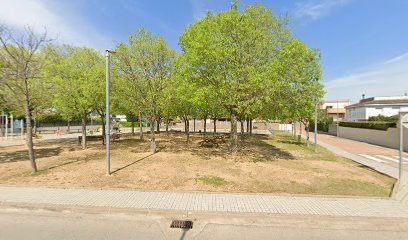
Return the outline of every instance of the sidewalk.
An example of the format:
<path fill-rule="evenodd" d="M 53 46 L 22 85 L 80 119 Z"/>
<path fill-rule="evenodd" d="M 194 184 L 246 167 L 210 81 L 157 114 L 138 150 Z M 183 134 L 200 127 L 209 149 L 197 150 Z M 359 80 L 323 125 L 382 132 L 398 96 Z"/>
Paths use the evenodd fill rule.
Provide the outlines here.
<path fill-rule="evenodd" d="M 308 215 L 354 217 L 404 218 L 408 218 L 408 208 L 395 200 L 367 198 L 314 197 L 304 196 L 284 196 L 264 194 L 243 194 L 209 193 L 169 192 L 157 192 L 122 190 L 111 190 L 46 188 L 0 186 L 0 205 L 45 205 L 49 206 L 110 208 L 144 210 L 159 210 L 193 212 L 242 213 L 294 215 Z"/>
<path fill-rule="evenodd" d="M 387 148 L 366 143 L 324 134 L 318 134 L 317 139 L 318 144 L 326 148 L 336 154 L 352 160 L 364 165 L 372 168 L 380 172 L 395 178 L 398 179 L 399 171 L 399 165 L 398 150 Z M 403 153 L 403 163 L 404 177 L 403 182 L 408 183 L 408 153 Z M 310 133 L 310 140 L 314 142 L 314 135 Z"/>

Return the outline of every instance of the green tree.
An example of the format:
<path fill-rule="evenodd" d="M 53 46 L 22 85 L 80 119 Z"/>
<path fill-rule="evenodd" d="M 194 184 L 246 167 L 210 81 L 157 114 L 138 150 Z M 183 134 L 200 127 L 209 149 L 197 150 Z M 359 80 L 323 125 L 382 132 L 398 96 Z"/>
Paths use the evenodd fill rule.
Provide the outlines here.
<path fill-rule="evenodd" d="M 132 89 L 136 95 L 128 94 L 124 96 L 133 96 L 133 99 L 148 117 L 150 122 L 151 140 L 151 152 L 155 154 L 156 150 L 155 131 L 154 127 L 155 123 L 158 119 L 159 111 L 158 105 L 164 91 L 170 82 L 172 63 L 175 53 L 174 51 L 167 47 L 163 38 L 151 34 L 140 28 L 138 32 L 130 37 L 128 44 L 118 44 L 115 65 L 117 64 L 119 74 L 124 82 L 123 86 L 125 86 L 129 89 L 123 89 L 123 93 Z"/>
<path fill-rule="evenodd" d="M 237 139 L 237 118 L 246 116 L 250 112 L 253 105 L 260 104 L 268 98 L 269 91 L 276 80 L 265 74 L 269 64 L 277 55 L 285 42 L 289 39 L 290 34 L 286 26 L 287 22 L 285 18 L 275 16 L 271 10 L 257 4 L 247 7 L 241 14 L 237 8 L 237 3 L 235 0 L 232 7 L 229 11 L 219 13 L 215 15 L 209 12 L 204 18 L 186 28 L 179 40 L 185 59 L 188 63 L 191 79 L 204 86 L 211 86 L 212 90 L 221 101 L 222 106 L 228 111 L 231 117 L 231 151 L 236 152 L 238 148 Z"/>
<path fill-rule="evenodd" d="M 48 41 L 46 33 L 38 35 L 34 32 L 32 28 L 28 27 L 23 31 L 19 32 L 11 30 L 0 24 L 0 86 L 3 103 L 18 112 L 24 113 L 25 117 L 27 133 L 26 142 L 28 149 L 28 155 L 33 173 L 37 171 L 37 167 L 34 152 L 32 134 L 32 114 L 35 109 L 40 107 L 43 101 L 46 97 L 45 93 L 48 87 L 45 80 L 43 69 L 49 63 L 48 54 L 46 47 Z"/>
<path fill-rule="evenodd" d="M 86 131 L 87 117 L 93 110 L 100 111 L 101 118 L 104 118 L 104 86 L 104 82 L 103 59 L 101 54 L 92 49 L 88 48 L 76 47 L 66 45 L 61 48 L 59 48 L 52 71 L 54 71 L 53 85 L 54 97 L 53 103 L 57 110 L 68 116 L 81 116 L 82 122 L 82 148 L 86 150 Z"/>
<path fill-rule="evenodd" d="M 320 83 L 322 72 L 320 62 L 320 56 L 317 50 L 308 48 L 307 46 L 295 38 L 284 45 L 278 56 L 278 67 L 273 69 L 279 73 L 280 82 L 279 90 L 281 101 L 279 102 L 285 103 L 281 107 L 282 118 L 294 121 L 299 121 L 306 126 L 307 139 L 309 139 L 309 123 L 313 118 L 316 106 L 321 100 L 324 95 L 323 85 Z"/>

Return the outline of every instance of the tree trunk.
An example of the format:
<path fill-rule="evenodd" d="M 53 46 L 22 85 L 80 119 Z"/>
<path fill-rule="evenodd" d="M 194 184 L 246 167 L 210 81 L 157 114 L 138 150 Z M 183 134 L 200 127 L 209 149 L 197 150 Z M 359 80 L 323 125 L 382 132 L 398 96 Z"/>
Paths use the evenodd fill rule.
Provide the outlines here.
<path fill-rule="evenodd" d="M 249 129 L 250 136 L 252 136 L 253 122 L 252 118 L 251 120 L 250 118 L 250 131 Z"/>
<path fill-rule="evenodd" d="M 87 114 L 85 110 L 82 115 L 82 149 L 86 149 L 86 122 Z"/>
<path fill-rule="evenodd" d="M 249 118 L 247 118 L 246 121 L 246 126 L 247 124 L 246 128 L 246 132 L 249 133 Z"/>
<path fill-rule="evenodd" d="M 156 122 L 157 126 L 156 124 L 157 133 L 160 134 L 160 120 L 157 120 Z"/>
<path fill-rule="evenodd" d="M 238 149 L 237 129 L 237 117 L 235 112 L 231 112 L 231 144 L 230 149 L 232 153 L 236 153 Z"/>
<path fill-rule="evenodd" d="M 106 120 L 104 115 L 106 114 L 99 114 L 101 118 L 102 122 L 102 144 L 105 145 L 106 139 Z"/>
<path fill-rule="evenodd" d="M 33 144 L 32 133 L 31 116 L 31 112 L 29 104 L 29 100 L 28 96 L 25 96 L 25 111 L 26 125 L 27 133 L 26 142 L 28 149 L 28 155 L 31 166 L 33 172 L 37 172 L 37 167 L 35 159 Z"/>
<path fill-rule="evenodd" d="M 68 121 L 67 124 L 67 134 L 70 134 L 70 121 Z"/>
<path fill-rule="evenodd" d="M 134 132 L 135 128 L 134 130 L 135 126 L 134 118 L 132 116 L 131 127 L 131 132 L 133 137 L 135 134 L 135 130 Z"/>
<path fill-rule="evenodd" d="M 151 137 L 151 142 L 150 147 L 151 153 L 155 153 L 156 152 L 156 148 L 155 133 L 155 125 L 154 127 L 155 120 L 153 117 L 150 121 L 150 125 Z"/>
<path fill-rule="evenodd" d="M 214 133 L 216 133 L 216 122 L 217 118 L 213 118 L 214 124 L 213 122 L 214 126 L 214 130 L 213 128 Z"/>
<path fill-rule="evenodd" d="M 195 134 L 196 130 L 196 118 L 193 118 L 193 131 Z"/>
<path fill-rule="evenodd" d="M 207 118 L 205 116 L 204 121 L 204 131 L 203 129 L 204 133 L 204 136 L 206 136 L 206 127 L 207 123 L 206 125 Z"/>
<path fill-rule="evenodd" d="M 295 137 L 297 137 L 296 124 L 296 123 L 295 121 L 293 125 L 294 129 L 294 133 Z"/>
<path fill-rule="evenodd" d="M 166 134 L 169 135 L 169 119 L 166 119 Z"/>
<path fill-rule="evenodd" d="M 140 140 L 143 140 L 143 131 L 142 118 L 141 111 L 139 111 L 139 123 L 140 127 L 139 125 L 140 129 Z"/>
<path fill-rule="evenodd" d="M 189 141 L 189 120 L 185 120 L 185 127 L 186 139 L 188 143 Z"/>
<path fill-rule="evenodd" d="M 308 149 L 310 147 L 309 138 L 309 124 L 307 124 L 306 127 L 306 133 L 307 145 Z"/>
<path fill-rule="evenodd" d="M 241 125 L 241 130 L 240 128 L 241 132 L 241 143 L 244 144 L 245 143 L 244 128 L 244 120 L 242 120 L 240 121 Z"/>

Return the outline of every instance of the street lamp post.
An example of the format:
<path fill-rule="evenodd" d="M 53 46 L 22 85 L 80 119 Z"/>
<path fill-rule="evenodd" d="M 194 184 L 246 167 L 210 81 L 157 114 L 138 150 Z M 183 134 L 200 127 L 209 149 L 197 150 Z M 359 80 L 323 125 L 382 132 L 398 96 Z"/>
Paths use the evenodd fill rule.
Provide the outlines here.
<path fill-rule="evenodd" d="M 317 115 L 318 109 L 317 111 L 318 105 L 318 103 L 316 103 L 315 108 L 315 121 L 314 125 L 315 123 L 314 132 L 314 150 L 316 154 L 317 152 L 317 121 L 318 117 Z"/>
<path fill-rule="evenodd" d="M 109 177 L 110 173 L 110 57 L 109 55 L 110 51 L 106 49 L 106 117 L 105 115 L 106 121 L 105 133 L 106 141 L 106 173 Z"/>

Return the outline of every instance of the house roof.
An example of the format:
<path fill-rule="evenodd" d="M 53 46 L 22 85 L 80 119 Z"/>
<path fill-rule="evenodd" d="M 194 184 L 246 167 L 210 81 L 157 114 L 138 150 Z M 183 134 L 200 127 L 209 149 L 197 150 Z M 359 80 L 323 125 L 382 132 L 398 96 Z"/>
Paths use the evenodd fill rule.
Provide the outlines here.
<path fill-rule="evenodd" d="M 366 106 L 375 105 L 407 105 L 408 107 L 408 98 L 398 98 L 400 99 L 394 98 L 389 99 L 381 98 L 378 99 L 374 98 L 368 98 L 362 100 L 358 103 L 347 106 L 344 108 L 349 108 Z"/>

